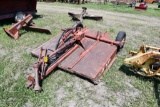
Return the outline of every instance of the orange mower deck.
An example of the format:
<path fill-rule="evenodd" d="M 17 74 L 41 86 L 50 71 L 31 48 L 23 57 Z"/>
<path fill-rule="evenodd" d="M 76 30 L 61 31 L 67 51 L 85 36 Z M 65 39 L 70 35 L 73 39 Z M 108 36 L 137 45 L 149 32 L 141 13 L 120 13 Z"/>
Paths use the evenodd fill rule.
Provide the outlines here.
<path fill-rule="evenodd" d="M 95 80 L 98 80 L 101 76 L 107 67 L 108 69 L 114 61 L 115 59 L 115 55 L 117 51 L 117 47 L 115 45 L 107 43 L 97 39 L 96 38 L 102 36 L 102 35 L 105 37 L 101 37 L 101 39 L 107 39 L 111 40 L 109 36 L 107 34 L 105 35 L 103 33 L 99 33 L 98 37 L 97 34 L 97 32 L 92 30 L 88 30 L 85 34 L 85 38 L 82 41 L 83 48 L 80 46 L 64 60 L 57 66 L 60 68 L 66 70 L 69 72 L 77 74 L 81 76 L 83 76 L 95 82 Z M 59 36 L 57 36 L 44 44 L 38 48 L 33 51 L 32 52 L 33 55 L 38 57 L 40 51 L 40 47 L 47 48 L 50 50 L 54 50 L 55 44 L 56 46 L 56 41 L 58 40 Z M 92 37 L 96 39 L 89 38 L 91 37 Z M 91 32 L 93 33 L 90 33 Z"/>
<path fill-rule="evenodd" d="M 117 52 L 124 44 L 125 39 L 126 35 L 125 32 L 123 32 L 119 33 L 117 37 L 121 37 L 123 39 L 121 40 L 120 40 L 116 38 L 116 41 L 111 39 L 111 38 L 107 32 L 106 33 L 102 33 L 98 31 L 91 30 L 86 28 L 80 28 L 82 29 L 78 30 L 71 34 L 73 38 L 64 43 L 61 47 L 60 45 L 62 44 L 58 44 L 58 48 L 54 48 L 57 47 L 57 41 L 59 41 L 61 37 L 61 35 L 55 37 L 47 42 L 43 44 L 39 47 L 32 51 L 32 55 L 43 59 L 42 61 L 38 60 L 38 65 L 34 68 L 38 69 L 42 69 L 38 71 L 44 72 L 43 71 L 43 68 L 44 69 L 42 65 L 46 66 L 45 65 L 44 62 L 45 56 L 49 56 L 48 57 L 53 59 L 53 55 L 55 58 L 55 53 L 64 53 L 46 68 L 48 70 L 44 70 L 45 72 L 45 76 L 46 76 L 52 72 L 54 68 L 58 67 L 59 68 L 86 78 L 90 80 L 95 84 L 98 84 L 98 82 L 103 73 L 109 69 L 112 64 L 115 60 L 115 56 Z M 29 81 L 32 81 L 32 86 L 34 83 L 36 88 L 34 88 L 35 91 L 40 89 L 39 85 L 37 89 L 36 84 L 39 84 L 36 80 L 39 81 L 43 79 L 45 77 L 42 75 L 38 76 L 38 72 L 34 80 L 34 78 L 30 76 L 28 78 Z M 68 32 L 73 32 L 72 28 L 64 34 L 64 38 L 67 35 L 69 35 Z M 44 52 L 43 53 L 43 49 L 48 49 Z"/>

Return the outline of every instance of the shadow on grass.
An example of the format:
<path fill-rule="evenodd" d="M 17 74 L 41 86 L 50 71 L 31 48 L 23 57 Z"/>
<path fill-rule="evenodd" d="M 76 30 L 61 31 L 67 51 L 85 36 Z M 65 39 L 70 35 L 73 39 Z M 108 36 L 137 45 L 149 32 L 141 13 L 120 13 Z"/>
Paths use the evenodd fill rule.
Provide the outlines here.
<path fill-rule="evenodd" d="M 43 15 L 41 15 L 35 14 L 34 16 L 33 14 L 33 19 L 43 18 Z"/>
<path fill-rule="evenodd" d="M 40 80 L 39 84 L 41 88 L 43 87 L 43 83 L 45 80 L 47 78 L 54 74 L 56 71 L 57 73 L 58 68 L 57 67 L 53 70 L 52 71 L 51 73 L 50 73 L 41 80 Z M 40 90 L 43 92 L 43 89 Z"/>
<path fill-rule="evenodd" d="M 45 80 L 47 78 L 53 75 L 54 75 L 55 72 L 64 72 L 69 74 L 70 75 L 77 76 L 79 78 L 85 80 L 83 81 L 87 81 L 95 85 L 98 85 L 96 84 L 92 81 L 89 79 L 74 73 L 69 72 L 65 70 L 58 67 L 57 67 L 53 70 L 52 71 L 52 72 L 43 78 L 44 79 L 39 82 L 40 87 L 44 87 L 43 86 L 44 83 L 43 83 Z M 43 92 L 43 89 L 41 89 L 41 92 Z M 65 82 L 64 80 L 63 82 Z M 59 71 L 60 70 L 62 71 Z M 96 80 L 96 82 L 97 82 L 97 81 Z"/>
<path fill-rule="evenodd" d="M 154 8 L 154 10 L 160 11 L 160 8 Z"/>
<path fill-rule="evenodd" d="M 6 19 L 0 20 L 0 26 L 9 25 L 15 22 L 13 18 L 10 18 Z"/>
<path fill-rule="evenodd" d="M 95 85 L 97 85 L 99 81 L 98 80 L 96 81 L 95 79 L 95 81 L 81 75 L 77 74 L 73 72 L 70 72 L 64 69 L 58 68 L 58 69 L 62 70 L 62 71 L 74 76 L 75 76 L 85 81 L 87 81 Z"/>
<path fill-rule="evenodd" d="M 160 88 L 159 84 L 160 86 L 160 81 L 158 79 L 151 77 L 147 77 L 141 76 L 137 74 L 130 70 L 128 66 L 124 65 L 122 65 L 119 69 L 119 70 L 129 76 L 135 76 L 135 77 L 144 81 L 149 81 L 153 82 L 154 86 L 153 86 L 155 93 L 155 95 L 157 99 L 157 103 L 159 107 L 160 107 Z"/>

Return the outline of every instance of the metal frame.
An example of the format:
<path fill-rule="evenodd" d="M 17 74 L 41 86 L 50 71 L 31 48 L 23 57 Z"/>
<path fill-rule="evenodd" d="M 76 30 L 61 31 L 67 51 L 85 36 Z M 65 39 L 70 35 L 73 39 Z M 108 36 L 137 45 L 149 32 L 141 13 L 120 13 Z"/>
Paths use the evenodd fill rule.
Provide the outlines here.
<path fill-rule="evenodd" d="M 141 2 L 139 6 L 135 6 L 135 10 L 142 11 L 143 11 L 147 10 L 147 6 L 148 7 L 146 3 L 147 2 L 142 2 L 142 4 Z"/>
<path fill-rule="evenodd" d="M 19 39 L 17 38 L 21 35 L 19 35 L 19 30 L 23 28 L 23 29 L 28 30 L 35 31 L 43 33 L 51 34 L 51 32 L 47 29 L 40 28 L 35 26 L 31 21 L 33 17 L 30 13 L 29 15 L 24 18 L 24 19 L 19 22 L 15 24 L 10 28 L 9 29 L 7 28 L 3 28 L 7 35 L 9 35 L 9 36 L 14 38 L 15 39 Z"/>
<path fill-rule="evenodd" d="M 82 12 L 80 14 L 76 14 L 71 12 L 68 12 L 68 14 L 72 19 L 70 20 L 76 21 L 77 20 L 82 22 L 84 18 L 85 19 L 90 19 L 98 21 L 99 20 L 103 20 L 103 17 L 101 16 L 92 15 L 87 13 L 87 8 L 86 7 L 82 7 Z"/>
<path fill-rule="evenodd" d="M 128 58 L 125 59 L 124 62 L 126 64 L 130 66 L 131 66 L 132 71 L 134 71 L 134 72 L 143 76 L 152 77 L 156 76 L 160 76 L 160 48 L 154 47 L 152 46 L 142 45 L 139 50 L 138 52 L 132 51 L 130 51 L 130 53 L 132 57 Z"/>
<path fill-rule="evenodd" d="M 36 8 L 37 2 L 37 0 L 13 0 L 15 1 L 11 0 L 1 0 L 0 2 L 1 6 L 0 7 L 0 20 L 3 19 L 10 18 L 14 18 L 16 14 L 16 13 L 21 12 L 25 13 L 26 15 L 31 14 L 33 14 L 37 12 Z"/>
<path fill-rule="evenodd" d="M 32 51 L 32 54 L 38 57 L 38 63 L 34 66 L 35 70 L 35 77 L 31 76 L 28 76 L 28 80 L 26 85 L 29 89 L 29 87 L 34 87 L 34 90 L 39 92 L 41 90 L 40 83 L 43 79 L 47 76 L 57 67 L 79 75 L 87 78 L 93 82 L 94 84 L 98 84 L 98 81 L 102 75 L 105 71 L 107 69 L 111 66 L 115 59 L 115 56 L 117 52 L 117 47 L 122 45 L 126 42 L 124 41 L 113 41 L 107 32 L 103 33 L 84 28 L 77 25 L 71 28 L 67 28 L 70 30 L 64 29 L 62 30 L 66 33 L 64 33 L 60 36 L 61 40 L 58 40 L 58 44 L 57 48 L 56 48 L 52 46 L 56 46 L 55 41 L 56 38 L 42 45 L 34 51 Z M 87 62 L 89 67 L 85 67 Z M 98 52 L 100 56 L 96 56 Z M 98 62 L 97 63 L 96 57 L 98 58 Z M 48 48 L 46 49 L 42 49 L 46 47 Z M 51 47 L 49 46 L 52 45 Z M 38 53 L 36 52 L 39 51 Z M 81 69 L 84 68 L 83 70 Z"/>

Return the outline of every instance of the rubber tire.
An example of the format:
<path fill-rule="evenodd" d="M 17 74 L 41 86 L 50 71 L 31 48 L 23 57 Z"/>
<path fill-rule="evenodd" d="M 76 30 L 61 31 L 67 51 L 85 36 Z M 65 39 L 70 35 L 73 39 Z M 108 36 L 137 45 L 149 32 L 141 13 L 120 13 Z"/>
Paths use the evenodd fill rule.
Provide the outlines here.
<path fill-rule="evenodd" d="M 24 19 L 26 16 L 23 12 L 17 12 L 15 16 L 15 22 L 18 22 Z"/>
<path fill-rule="evenodd" d="M 124 42 L 126 39 L 126 32 L 122 31 L 118 31 L 120 32 L 118 33 L 116 38 L 115 41 L 119 41 L 120 43 L 124 38 Z M 117 45 L 117 52 L 118 52 L 123 49 L 124 45 L 124 44 L 121 46 Z"/>
<path fill-rule="evenodd" d="M 160 8 L 160 4 L 159 3 L 158 8 Z"/>

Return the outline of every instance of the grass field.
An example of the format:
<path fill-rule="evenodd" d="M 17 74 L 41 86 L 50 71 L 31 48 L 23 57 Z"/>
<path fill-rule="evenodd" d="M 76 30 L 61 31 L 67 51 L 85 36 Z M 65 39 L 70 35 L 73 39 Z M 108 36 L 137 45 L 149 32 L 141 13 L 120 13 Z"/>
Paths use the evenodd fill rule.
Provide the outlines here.
<path fill-rule="evenodd" d="M 148 10 L 144 12 L 139 11 L 135 11 L 133 8 L 129 8 L 125 5 L 119 6 L 111 4 L 105 4 L 107 5 L 100 4 L 98 5 L 93 3 L 89 4 L 81 4 L 83 5 L 60 3 L 44 3 L 42 2 L 37 4 L 38 14 L 34 17 L 33 22 L 35 22 L 36 26 L 41 27 L 47 28 L 52 31 L 52 35 L 42 34 L 44 33 L 27 32 L 23 30 L 20 33 L 23 35 L 17 40 L 15 40 L 6 35 L 4 31 L 3 32 L 3 27 L 8 27 L 12 26 L 13 20 L 4 20 L 0 21 L 0 107 L 156 107 L 160 106 L 159 95 L 160 88 L 159 81 L 152 79 L 146 78 L 136 75 L 129 71 L 127 67 L 123 65 L 123 60 L 127 57 L 129 57 L 128 52 L 131 50 L 138 50 L 141 45 L 144 44 L 160 47 L 160 9 L 158 9 L 156 4 L 149 4 Z M 40 94 L 35 94 L 33 90 L 25 88 L 25 84 L 27 80 L 26 77 L 30 73 L 32 66 L 37 60 L 36 58 L 32 56 L 30 52 L 34 49 L 55 36 L 61 33 L 61 28 L 71 27 L 75 22 L 70 21 L 70 17 L 68 17 L 67 12 L 74 12 L 81 13 L 81 7 L 85 7 L 84 6 L 88 8 L 88 13 L 103 16 L 103 21 L 98 22 L 91 20 L 84 20 L 83 23 L 86 27 L 99 31 L 103 32 L 108 31 L 112 38 L 115 38 L 119 30 L 120 31 L 125 31 L 127 34 L 127 38 L 125 46 L 123 50 L 117 55 L 117 59 L 115 62 L 106 74 L 104 74 L 98 85 L 94 85 L 91 83 L 83 79 L 76 76 L 63 71 L 63 70 L 56 69 L 51 75 L 44 80 L 42 86 L 43 90 Z"/>

